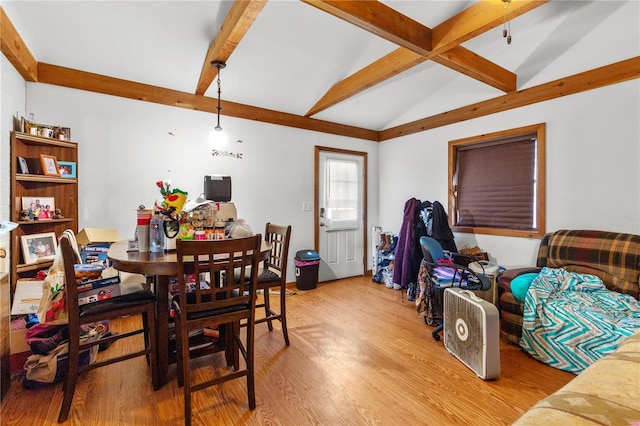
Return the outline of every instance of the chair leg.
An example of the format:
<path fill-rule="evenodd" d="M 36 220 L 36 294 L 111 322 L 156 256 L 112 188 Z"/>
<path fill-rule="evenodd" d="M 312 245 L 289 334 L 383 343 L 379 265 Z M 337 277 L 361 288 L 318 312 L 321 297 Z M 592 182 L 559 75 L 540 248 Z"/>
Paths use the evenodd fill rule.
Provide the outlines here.
<path fill-rule="evenodd" d="M 183 385 L 184 404 L 185 425 L 191 425 L 191 383 L 189 350 L 188 337 L 188 332 L 186 337 L 185 335 L 183 339 L 187 340 L 187 345 L 183 344 L 182 339 L 180 343 L 181 349 L 180 353 L 178 355 L 178 359 L 181 359 L 181 373 Z M 180 376 L 179 381 L 180 383 Z"/>
<path fill-rule="evenodd" d="M 280 287 L 280 318 L 282 330 L 286 346 L 290 345 L 288 334 L 286 316 L 286 285 L 282 284 Z"/>
<path fill-rule="evenodd" d="M 255 324 L 253 323 L 247 326 L 246 343 L 246 353 L 247 375 L 247 384 L 248 398 L 249 408 L 252 410 L 256 408 L 255 391 L 254 368 L 254 336 Z"/>
<path fill-rule="evenodd" d="M 273 326 L 272 321 L 270 318 L 271 314 L 270 305 L 270 291 L 269 287 L 265 287 L 263 291 L 264 302 L 265 314 L 266 319 L 267 317 L 267 322 L 269 331 L 273 331 Z"/>
<path fill-rule="evenodd" d="M 68 372 L 63 387 L 63 402 L 59 413 L 58 422 L 61 423 L 67 419 L 72 403 L 75 391 L 78 376 L 79 362 L 79 341 L 74 339 L 70 335 L 70 340 L 68 352 Z"/>
<path fill-rule="evenodd" d="M 234 371 L 238 371 L 240 368 L 240 351 L 238 342 L 240 334 L 240 322 L 235 322 L 232 324 L 226 324 L 226 330 L 230 333 L 227 333 L 231 336 L 227 339 L 226 344 L 231 344 L 233 360 L 233 367 Z M 247 324 L 247 333 L 249 328 Z"/>
<path fill-rule="evenodd" d="M 178 387 L 183 387 L 184 385 L 183 360 L 182 357 L 182 342 L 181 329 L 178 318 L 176 315 L 175 330 L 176 352 L 177 375 Z"/>
<path fill-rule="evenodd" d="M 142 315 L 142 323 L 144 332 L 143 332 L 145 347 L 147 350 L 149 347 L 149 342 L 150 338 L 149 331 L 149 327 L 148 316 L 146 312 L 145 311 Z M 151 367 L 151 362 L 150 358 L 151 354 L 147 353 L 145 356 L 147 364 Z"/>
<path fill-rule="evenodd" d="M 219 338 L 224 340 L 226 366 L 236 366 L 236 357 L 233 346 L 235 341 L 233 337 L 233 330 L 231 329 L 229 324 L 218 324 Z M 246 325 L 240 325 L 245 327 Z"/>
<path fill-rule="evenodd" d="M 148 339 L 145 335 L 145 342 L 148 346 L 146 348 L 149 352 L 147 359 L 151 369 L 151 374 L 153 389 L 158 390 L 160 386 L 159 385 L 157 358 L 157 338 L 156 330 L 155 307 L 152 306 L 147 313 L 143 314 L 143 320 L 145 324 L 145 329 Z"/>

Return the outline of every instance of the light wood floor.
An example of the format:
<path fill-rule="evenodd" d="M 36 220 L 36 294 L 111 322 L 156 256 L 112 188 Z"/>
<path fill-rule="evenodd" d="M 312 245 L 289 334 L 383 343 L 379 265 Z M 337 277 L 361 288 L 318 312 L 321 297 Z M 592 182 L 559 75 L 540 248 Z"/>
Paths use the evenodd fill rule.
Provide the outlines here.
<path fill-rule="evenodd" d="M 575 376 L 539 363 L 526 355 L 519 347 L 501 341 L 501 374 L 498 380 L 483 381 L 431 337 L 431 328 L 418 318 L 413 303 L 402 300 L 400 291 L 389 289 L 364 277 L 319 284 L 317 289 L 305 291 L 290 287 L 297 294 L 288 296 L 288 312 L 291 346 L 285 348 L 279 326 L 269 334 L 265 323 L 256 327 L 256 391 L 257 407 L 253 412 L 247 408 L 246 382 L 242 379 L 195 393 L 193 403 L 193 424 L 252 425 L 446 425 L 454 424 L 497 425 L 512 423 L 537 401 L 560 388 Z M 80 380 L 67 424 L 82 425 L 178 425 L 183 423 L 182 389 L 177 387 L 175 365 L 170 366 L 169 383 L 157 391 L 153 391 L 144 357 L 87 372 Z M 62 398 L 62 384 L 50 385 L 39 390 L 24 390 L 16 380 L 2 403 L 1 425 L 55 425 Z M 215 354 L 216 362 L 224 366 L 223 354 Z M 112 324 L 115 330 L 132 319 Z M 107 350 L 117 352 L 120 341 Z"/>

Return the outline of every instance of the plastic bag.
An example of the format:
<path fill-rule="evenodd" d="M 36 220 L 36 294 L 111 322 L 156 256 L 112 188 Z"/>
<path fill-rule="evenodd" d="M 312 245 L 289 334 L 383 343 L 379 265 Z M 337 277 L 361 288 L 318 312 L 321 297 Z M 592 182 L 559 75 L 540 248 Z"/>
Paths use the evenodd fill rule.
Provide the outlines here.
<path fill-rule="evenodd" d="M 244 219 L 238 219 L 234 225 L 232 225 L 229 231 L 229 238 L 242 238 L 251 237 L 253 234 L 252 230 L 248 224 L 246 223 Z"/>
<path fill-rule="evenodd" d="M 59 246 L 49 271 L 43 282 L 43 293 L 37 313 L 38 319 L 41 324 L 68 324 L 68 316 L 66 302 L 66 294 L 64 290 L 64 281 L 65 277 L 64 270 L 64 265 L 61 248 Z M 72 247 L 75 253 L 75 258 L 74 263 L 81 263 L 81 260 L 74 233 L 70 230 L 65 230 L 63 234 L 69 238 Z"/>

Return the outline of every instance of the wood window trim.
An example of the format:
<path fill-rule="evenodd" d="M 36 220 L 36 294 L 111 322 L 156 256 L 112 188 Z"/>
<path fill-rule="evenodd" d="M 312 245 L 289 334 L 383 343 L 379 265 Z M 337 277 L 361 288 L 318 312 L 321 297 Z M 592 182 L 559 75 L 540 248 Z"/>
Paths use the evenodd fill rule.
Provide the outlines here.
<path fill-rule="evenodd" d="M 531 125 L 457 140 L 450 141 L 448 149 L 448 213 L 451 227 L 454 232 L 530 238 L 540 238 L 544 235 L 546 227 L 546 129 L 545 123 Z M 462 145 L 487 143 L 492 140 L 508 138 L 532 132 L 537 133 L 537 156 L 536 219 L 536 230 L 519 230 L 500 228 L 474 227 L 464 227 L 455 225 L 457 219 L 456 212 L 456 205 L 454 180 L 456 175 L 457 156 L 457 149 Z"/>

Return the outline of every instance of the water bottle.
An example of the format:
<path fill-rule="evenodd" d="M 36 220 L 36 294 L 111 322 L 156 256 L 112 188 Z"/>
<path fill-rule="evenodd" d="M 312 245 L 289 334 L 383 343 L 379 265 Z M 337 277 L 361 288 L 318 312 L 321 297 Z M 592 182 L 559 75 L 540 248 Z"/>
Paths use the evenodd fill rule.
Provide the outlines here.
<path fill-rule="evenodd" d="M 161 214 L 156 213 L 152 219 L 150 223 L 150 252 L 160 253 L 164 252 L 164 244 L 165 240 L 164 229 L 164 220 Z"/>

